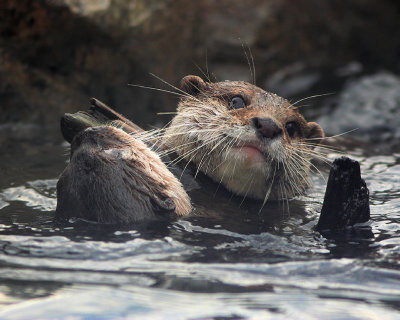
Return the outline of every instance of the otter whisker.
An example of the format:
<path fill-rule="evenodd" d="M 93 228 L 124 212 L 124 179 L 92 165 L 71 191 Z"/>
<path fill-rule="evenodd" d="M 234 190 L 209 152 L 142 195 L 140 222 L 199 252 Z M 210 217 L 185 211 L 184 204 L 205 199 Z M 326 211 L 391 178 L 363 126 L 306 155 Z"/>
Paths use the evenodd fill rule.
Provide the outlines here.
<path fill-rule="evenodd" d="M 228 168 L 227 166 L 226 166 L 221 176 L 217 185 L 217 187 L 215 191 L 214 196 L 215 196 L 219 189 L 225 176 L 226 172 Z M 225 162 L 225 160 L 222 160 L 212 171 L 212 172 L 216 171 L 216 169 L 222 166 Z"/>
<path fill-rule="evenodd" d="M 141 132 L 132 133 L 131 136 L 137 138 L 146 138 L 157 137 L 161 137 L 163 133 L 163 130 L 159 128 L 154 128 L 149 130 Z"/>
<path fill-rule="evenodd" d="M 217 137 L 213 137 L 210 141 L 206 141 L 206 142 L 187 152 L 183 154 L 178 157 L 173 161 L 170 163 L 175 164 L 181 161 L 186 158 L 190 155 L 197 152 L 199 149 L 203 148 L 207 145 L 214 142 L 218 139 L 218 135 Z"/>
<path fill-rule="evenodd" d="M 216 126 L 212 124 L 205 122 L 201 122 L 197 121 L 196 124 L 196 125 L 191 124 L 187 124 L 173 125 L 174 130 L 178 129 L 179 128 L 185 128 L 189 129 L 192 128 L 196 128 L 197 130 L 201 130 L 205 128 L 201 126 L 203 126 L 207 127 L 216 128 Z M 171 128 L 167 128 L 163 131 L 167 131 Z"/>
<path fill-rule="evenodd" d="M 205 133 L 213 132 L 214 131 L 219 131 L 215 128 L 211 128 L 207 129 L 208 128 L 197 129 L 190 127 L 183 126 L 180 128 L 185 130 L 177 130 L 178 128 L 174 129 L 178 131 L 177 132 L 171 133 L 166 133 L 162 135 L 162 138 L 166 139 L 168 138 L 180 136 L 190 133 L 200 134 Z"/>
<path fill-rule="evenodd" d="M 178 147 L 167 147 L 160 152 L 161 155 L 164 156 L 169 155 L 173 153 L 175 153 L 184 147 L 192 145 L 196 143 L 197 142 L 188 142 Z"/>
<path fill-rule="evenodd" d="M 191 141 L 189 142 L 180 144 L 179 146 L 174 147 L 170 147 L 168 150 L 173 152 L 178 151 L 184 149 L 183 147 L 193 145 L 197 145 L 198 143 L 198 141 Z M 208 139 L 203 141 L 203 145 L 202 145 L 198 147 L 204 146 L 209 143 L 212 143 L 215 139 L 215 141 L 222 135 L 218 135 L 214 137 L 213 136 L 209 138 Z"/>
<path fill-rule="evenodd" d="M 152 73 L 149 74 L 159 80 L 165 84 L 178 91 L 179 92 L 181 92 L 183 96 L 189 97 L 195 100 L 196 101 L 200 102 L 200 100 L 196 98 L 192 95 L 185 91 L 175 86 L 174 86 L 165 80 L 158 76 Z"/>
<path fill-rule="evenodd" d="M 301 153 L 304 155 L 302 156 L 307 156 L 311 159 L 314 158 L 320 160 L 329 166 L 331 166 L 331 160 L 324 155 L 320 153 L 311 151 L 302 150 Z"/>
<path fill-rule="evenodd" d="M 179 113 L 176 112 L 157 112 L 156 115 L 175 115 Z"/>
<path fill-rule="evenodd" d="M 226 153 L 227 155 L 229 151 L 230 152 L 234 145 L 236 145 L 237 141 L 239 140 L 241 135 L 242 135 L 241 131 L 238 136 L 233 140 L 233 142 L 229 148 L 228 150 L 227 148 L 227 153 Z M 232 174 L 230 178 L 232 180 L 234 176 L 236 170 L 236 166 L 237 164 L 238 158 L 236 158 L 233 166 L 232 173 Z"/>
<path fill-rule="evenodd" d="M 225 157 L 224 156 L 225 160 L 226 160 L 229 154 L 229 152 L 235 143 L 235 140 L 232 139 L 226 146 Z"/>
<path fill-rule="evenodd" d="M 206 156 L 210 156 L 211 153 L 221 144 L 228 138 L 226 137 L 225 137 L 219 141 L 209 152 L 210 153 L 204 153 L 204 154 L 200 161 L 196 172 L 195 177 L 196 178 L 202 166 L 202 163 L 204 159 Z"/>
<path fill-rule="evenodd" d="M 282 201 L 282 206 L 283 216 L 285 213 L 285 204 L 286 202 L 287 210 L 288 217 L 290 217 L 290 211 L 289 200 L 288 198 L 286 189 L 283 184 L 281 180 L 279 183 L 279 184 L 281 195 Z"/>
<path fill-rule="evenodd" d="M 289 163 L 285 163 L 284 161 L 283 166 L 285 171 L 287 175 L 289 182 L 289 184 L 288 184 L 292 191 L 292 193 L 298 192 L 297 193 L 301 192 L 297 186 L 298 183 L 297 182 L 294 174 L 295 172 L 295 170 L 289 161 Z M 287 198 L 287 192 L 286 188 L 282 185 L 282 181 L 280 181 L 280 183 L 282 186 L 282 196 Z"/>
<path fill-rule="evenodd" d="M 356 128 L 349 130 L 345 132 L 335 135 L 331 136 L 326 136 L 322 138 L 316 138 L 306 139 L 307 141 L 314 140 L 322 140 L 330 138 L 334 138 L 342 136 L 358 130 L 359 130 L 359 128 Z"/>
<path fill-rule="evenodd" d="M 192 145 L 196 145 L 200 142 L 198 141 L 189 141 L 191 142 L 184 143 L 176 147 L 173 147 L 168 150 L 175 151 L 177 151 L 184 148 L 181 147 L 183 147 Z M 206 144 L 211 143 L 223 135 L 219 135 L 221 136 L 212 137 L 206 140 L 202 141 L 203 144 L 199 146 L 199 148 L 206 145 Z"/>
<path fill-rule="evenodd" d="M 167 167 L 178 163 L 183 160 L 187 160 L 187 162 L 185 166 L 182 171 L 181 178 L 188 165 L 190 164 L 197 155 L 197 151 L 202 148 L 209 144 L 214 142 L 219 137 L 216 137 L 216 138 L 209 141 L 210 142 L 205 142 L 194 149 L 189 151 L 189 152 L 184 153 L 168 164 Z M 189 159 L 186 158 L 191 154 L 193 154 L 191 158 Z M 196 177 L 198 173 L 198 169 L 195 176 Z"/>
<path fill-rule="evenodd" d="M 318 159 L 329 165 L 330 165 L 331 162 L 329 158 L 325 155 L 321 153 L 311 151 L 301 150 L 303 151 L 298 151 L 300 152 L 305 156 L 311 160 L 312 159 Z M 298 150 L 297 148 L 296 150 Z"/>
<path fill-rule="evenodd" d="M 194 149 L 186 152 L 179 156 L 168 164 L 170 165 L 174 165 L 182 161 L 183 160 L 187 159 L 189 155 L 194 154 L 202 147 L 204 147 L 204 145 L 200 145 Z"/>
<path fill-rule="evenodd" d="M 325 182 L 325 183 L 327 182 L 323 174 L 322 173 L 312 162 L 300 155 L 295 152 L 291 155 L 294 157 L 298 160 L 306 162 L 308 165 L 316 170 Z M 305 166 L 300 166 L 303 167 Z"/>
<path fill-rule="evenodd" d="M 295 177 L 300 176 L 304 181 L 304 177 L 302 172 L 301 171 L 301 167 L 298 171 L 299 167 L 296 163 L 296 160 L 291 159 L 293 161 L 289 161 L 286 165 L 287 170 L 288 174 L 288 179 L 292 182 L 288 184 L 294 193 L 300 194 L 303 190 L 300 190 L 298 186 L 300 181 L 295 181 L 300 179 Z"/>
<path fill-rule="evenodd" d="M 210 77 L 208 63 L 208 56 L 207 47 L 206 49 L 206 53 L 205 57 L 206 61 L 206 68 L 207 78 L 209 82 L 212 82 Z"/>
<path fill-rule="evenodd" d="M 250 177 L 250 179 L 248 179 L 248 183 L 246 183 L 243 187 L 243 189 L 248 185 L 246 192 L 243 197 L 241 203 L 240 201 L 239 207 L 241 207 L 245 200 L 250 190 L 250 188 L 253 183 L 255 175 L 255 173 L 253 173 Z"/>
<path fill-rule="evenodd" d="M 228 159 L 222 159 L 222 161 L 220 161 L 220 163 L 213 167 L 213 170 L 212 168 L 211 173 L 213 173 L 217 171 L 217 169 L 218 169 L 222 166 L 226 164 L 227 160 Z M 221 155 L 221 150 L 220 153 Z"/>
<path fill-rule="evenodd" d="M 274 168 L 274 171 L 271 183 L 269 185 L 263 201 L 261 208 L 259 210 L 258 214 L 260 214 L 266 203 L 268 199 L 272 189 L 272 186 L 274 182 L 276 171 L 276 165 Z"/>
<path fill-rule="evenodd" d="M 294 169 L 294 176 L 298 176 L 301 179 L 305 181 L 308 180 L 307 177 L 308 166 L 306 166 L 310 163 L 309 159 L 307 159 L 296 151 L 295 150 L 292 154 L 291 161 L 288 161 L 288 165 L 290 165 L 290 167 Z"/>
<path fill-rule="evenodd" d="M 317 150 L 319 149 L 329 152 L 336 152 L 344 154 L 346 153 L 344 152 L 338 148 L 325 145 L 309 143 L 305 142 L 306 143 L 294 143 L 295 145 L 309 148 L 311 152 L 320 153 L 321 155 L 321 152 Z M 316 150 L 313 148 L 317 148 Z"/>
<path fill-rule="evenodd" d="M 282 183 L 280 180 L 279 185 L 281 197 L 281 200 L 283 200 L 282 203 L 282 211 L 284 215 L 285 209 L 285 202 L 284 200 L 285 196 L 284 191 L 282 187 Z"/>
<path fill-rule="evenodd" d="M 189 165 L 192 161 L 195 155 L 194 154 L 192 158 L 188 160 L 186 164 L 182 170 L 181 176 L 180 177 L 180 181 L 182 178 L 184 173 Z"/>
<path fill-rule="evenodd" d="M 313 159 L 317 159 L 324 163 L 325 164 L 330 167 L 331 165 L 331 161 L 325 157 L 324 156 L 320 156 L 315 154 L 310 154 L 308 155 L 310 159 L 305 163 L 309 164 L 307 163 L 311 164 L 312 162 L 311 163 L 311 158 Z M 306 154 L 305 152 L 304 154 Z"/>
<path fill-rule="evenodd" d="M 315 95 L 309 96 L 296 101 L 297 102 L 292 103 L 292 106 L 294 106 L 302 101 L 304 101 L 310 99 L 319 97 L 332 95 L 336 93 L 333 92 L 331 93 L 327 93 Z"/>
<path fill-rule="evenodd" d="M 337 153 L 344 153 L 344 152 L 339 150 L 328 147 L 320 146 L 318 146 L 318 149 L 314 149 L 315 145 L 310 144 L 306 143 L 302 143 L 298 142 L 300 143 L 293 143 L 292 146 L 297 148 L 299 147 L 305 149 L 300 152 L 306 153 L 309 155 L 313 155 L 323 157 L 328 160 L 328 159 L 321 151 L 317 150 L 320 149 L 324 151 Z"/>
<path fill-rule="evenodd" d="M 232 139 L 231 137 L 231 143 L 228 144 L 226 150 L 225 149 L 226 155 L 227 155 L 230 150 L 231 152 L 232 147 L 235 145 L 237 145 L 237 143 L 241 137 L 243 133 L 243 132 L 240 131 L 238 135 L 234 138 Z"/>
<path fill-rule="evenodd" d="M 234 179 L 235 171 L 236 173 L 236 168 L 238 160 L 238 158 L 236 158 L 234 162 L 232 172 L 231 170 L 231 175 L 229 179 L 232 180 Z M 232 148 L 231 146 L 230 149 Z"/>
<path fill-rule="evenodd" d="M 212 82 L 209 76 L 208 71 L 208 66 L 206 66 L 207 70 L 207 74 L 205 73 L 199 65 L 194 62 L 193 62 L 196 67 L 209 82 Z"/>
<path fill-rule="evenodd" d="M 248 47 L 251 60 L 253 69 L 253 84 L 256 85 L 256 73 L 254 60 L 250 47 Z"/>
<path fill-rule="evenodd" d="M 241 44 L 247 61 L 248 67 L 249 65 L 250 74 L 253 86 L 254 85 L 256 85 L 256 80 L 255 71 L 254 60 L 250 49 L 248 45 L 246 43 L 247 49 L 248 47 L 249 55 L 247 53 L 243 41 Z M 250 63 L 250 62 L 249 56 L 250 54 L 251 60 L 252 63 Z"/>
<path fill-rule="evenodd" d="M 183 94 L 179 93 L 164 89 L 151 87 L 142 85 L 134 84 L 130 84 L 129 82 L 128 86 L 141 88 L 144 89 L 152 90 L 162 92 L 171 94 L 179 96 L 186 96 Z"/>
<path fill-rule="evenodd" d="M 214 128 L 210 128 L 212 129 L 207 129 L 193 130 L 195 129 L 190 130 L 190 133 L 193 134 L 210 133 L 214 132 L 218 132 L 218 130 Z M 168 141 L 168 138 L 175 137 L 184 136 L 188 134 L 188 132 L 181 131 L 183 132 L 178 132 L 171 134 L 167 134 L 163 135 L 163 138 Z"/>
<path fill-rule="evenodd" d="M 224 156 L 222 160 L 213 170 L 213 172 L 217 170 L 220 166 L 224 165 L 227 161 L 228 149 L 229 151 L 231 147 L 229 146 L 236 142 L 232 138 L 231 141 L 223 147 L 219 153 L 220 157 L 221 156 L 225 149 L 225 158 Z M 223 181 L 227 170 L 229 166 L 226 166 L 220 179 L 215 193 L 215 195 L 218 190 Z M 231 138 L 227 136 L 226 136 L 226 138 Z"/>

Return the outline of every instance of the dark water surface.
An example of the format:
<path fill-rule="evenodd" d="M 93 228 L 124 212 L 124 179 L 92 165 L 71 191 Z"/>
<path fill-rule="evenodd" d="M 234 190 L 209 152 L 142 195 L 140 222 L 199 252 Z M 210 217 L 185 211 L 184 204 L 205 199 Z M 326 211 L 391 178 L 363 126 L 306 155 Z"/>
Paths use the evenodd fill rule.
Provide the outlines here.
<path fill-rule="evenodd" d="M 371 192 L 371 222 L 353 230 L 333 235 L 328 239 L 313 231 L 322 204 L 325 182 L 319 175 L 314 175 L 314 187 L 309 194 L 286 205 L 269 205 L 268 213 L 259 215 L 257 210 L 237 206 L 236 202 L 222 204 L 212 197 L 198 206 L 193 217 L 166 225 L 154 224 L 137 227 L 113 227 L 78 221 L 61 224 L 54 221 L 57 177 L 66 164 L 67 150 L 61 139 L 54 139 L 54 132 L 48 133 L 39 128 L 21 126 L 16 137 L 12 127 L 3 127 L 1 133 L 0 173 L 0 319 L 7 319 L 112 319 L 116 318 L 165 319 L 243 318 L 266 319 L 400 319 L 400 154 L 367 156 L 363 151 L 349 151 L 350 156 L 360 161 L 363 175 Z M 328 154 L 333 159 L 339 154 Z"/>

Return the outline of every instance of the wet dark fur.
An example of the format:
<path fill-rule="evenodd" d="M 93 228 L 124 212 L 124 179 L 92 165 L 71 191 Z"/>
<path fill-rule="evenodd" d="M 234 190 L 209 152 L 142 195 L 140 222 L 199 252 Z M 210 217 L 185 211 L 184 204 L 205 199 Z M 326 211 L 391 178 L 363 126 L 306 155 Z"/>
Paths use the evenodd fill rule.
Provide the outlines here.
<path fill-rule="evenodd" d="M 56 217 L 63 219 L 77 217 L 104 223 L 134 223 L 172 215 L 185 215 L 191 211 L 190 201 L 186 193 L 178 181 L 168 170 L 155 153 L 149 150 L 142 142 L 135 139 L 121 130 L 111 127 L 96 127 L 87 129 L 76 136 L 71 145 L 71 160 L 59 179 L 57 186 L 57 201 Z"/>

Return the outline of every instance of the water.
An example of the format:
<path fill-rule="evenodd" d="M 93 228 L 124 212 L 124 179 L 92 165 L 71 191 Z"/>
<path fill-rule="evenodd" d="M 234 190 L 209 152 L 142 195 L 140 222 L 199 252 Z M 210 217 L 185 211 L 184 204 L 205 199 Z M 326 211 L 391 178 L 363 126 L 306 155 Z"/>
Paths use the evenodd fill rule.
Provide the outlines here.
<path fill-rule="evenodd" d="M 2 139 L 0 197 L 0 319 L 112 319 L 116 318 L 165 319 L 239 319 L 244 318 L 271 319 L 398 319 L 400 314 L 400 187 L 398 180 L 400 173 L 400 154 L 383 155 L 368 155 L 362 150 L 347 152 L 361 163 L 362 173 L 371 191 L 371 221 L 355 229 L 332 235 L 328 239 L 313 231 L 322 205 L 325 183 L 319 175 L 314 175 L 314 188 L 309 194 L 290 203 L 289 214 L 286 206 L 270 205 L 268 214 L 258 215 L 255 208 L 238 207 L 234 199 L 224 202 L 213 200 L 214 190 L 203 196 L 209 197 L 208 202 L 192 192 L 192 196 L 198 203 L 194 216 L 168 224 L 155 223 L 136 227 L 113 227 L 77 221 L 62 224 L 54 221 L 57 177 L 66 164 L 67 152 L 65 144 L 55 134 L 36 127 L 20 127 L 18 136 L 9 128 L 3 128 Z M 333 159 L 339 154 L 328 154 Z"/>

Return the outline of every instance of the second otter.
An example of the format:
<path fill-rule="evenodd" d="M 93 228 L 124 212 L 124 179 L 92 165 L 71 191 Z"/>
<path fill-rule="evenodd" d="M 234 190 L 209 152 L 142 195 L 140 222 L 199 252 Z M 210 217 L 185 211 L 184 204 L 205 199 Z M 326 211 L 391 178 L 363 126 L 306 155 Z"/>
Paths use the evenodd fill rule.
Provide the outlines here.
<path fill-rule="evenodd" d="M 75 136 L 71 144 L 71 157 L 70 162 L 62 174 L 57 184 L 57 203 L 56 216 L 61 219 L 68 219 L 72 217 L 82 218 L 102 223 L 118 224 L 123 223 L 130 224 L 165 217 L 186 215 L 192 210 L 189 198 L 179 181 L 174 176 L 165 166 L 157 154 L 150 150 L 143 142 L 119 129 L 111 126 L 89 127 Z"/>

